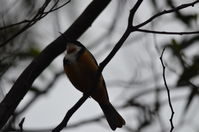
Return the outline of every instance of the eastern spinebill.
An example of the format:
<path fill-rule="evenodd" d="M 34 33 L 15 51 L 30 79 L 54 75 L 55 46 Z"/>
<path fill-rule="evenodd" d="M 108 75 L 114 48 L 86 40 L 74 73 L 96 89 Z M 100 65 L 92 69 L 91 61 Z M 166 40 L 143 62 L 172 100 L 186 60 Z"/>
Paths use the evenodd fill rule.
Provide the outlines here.
<path fill-rule="evenodd" d="M 96 77 L 96 74 L 99 67 L 94 57 L 93 56 L 86 47 L 83 46 L 80 42 L 76 41 L 71 41 L 66 43 L 66 54 L 63 60 L 64 70 L 68 77 L 71 82 L 74 86 L 76 88 L 85 94 L 89 94 L 95 101 L 97 101 L 101 108 L 112 130 L 114 130 L 117 128 L 121 128 L 124 124 L 125 126 L 125 121 L 122 117 L 116 110 L 110 102 L 109 99 L 106 87 L 105 82 L 102 75 L 101 74 L 98 80 L 98 81 L 99 82 L 95 81 Z"/>

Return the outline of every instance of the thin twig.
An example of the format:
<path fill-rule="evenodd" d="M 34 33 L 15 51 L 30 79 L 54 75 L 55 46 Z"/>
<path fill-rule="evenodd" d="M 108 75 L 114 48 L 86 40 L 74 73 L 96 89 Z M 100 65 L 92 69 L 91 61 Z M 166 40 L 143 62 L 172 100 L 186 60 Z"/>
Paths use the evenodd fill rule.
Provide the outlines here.
<path fill-rule="evenodd" d="M 175 12 L 188 7 L 192 6 L 193 7 L 197 2 L 198 4 L 199 0 L 196 0 L 196 1 L 184 4 L 183 4 L 172 9 L 166 10 L 165 10 L 154 15 L 150 18 L 142 23 L 137 25 L 137 26 L 134 27 L 137 28 L 137 29 L 144 26 L 145 25 L 149 23 L 155 19 L 161 16 L 166 14 Z M 131 29 L 134 30 L 134 28 Z"/>
<path fill-rule="evenodd" d="M 77 108 L 78 110 L 80 106 L 86 101 L 89 96 L 85 94 L 78 100 L 78 101 L 66 114 L 64 118 L 60 124 L 54 129 L 53 128 L 52 132 L 59 132 L 64 128 L 66 127 L 68 122 L 71 117 L 77 110 Z"/>
<path fill-rule="evenodd" d="M 96 89 L 99 82 L 99 81 L 101 74 L 102 71 L 98 70 L 101 68 L 99 68 L 96 73 L 96 75 L 94 79 L 93 78 L 94 82 L 92 88 L 89 92 L 85 94 L 85 92 L 83 95 L 78 101 L 66 114 L 64 118 L 60 124 L 54 129 L 53 128 L 52 132 L 59 132 L 67 126 L 69 120 L 72 116 L 81 106 L 90 96 L 95 89 Z"/>
<path fill-rule="evenodd" d="M 28 23 L 31 21 L 29 20 L 25 20 L 12 24 L 6 26 L 0 27 L 0 30 L 4 30 L 8 28 L 9 28 L 23 24 Z"/>
<path fill-rule="evenodd" d="M 161 34 L 170 35 L 188 35 L 199 34 L 199 31 L 193 31 L 187 32 L 189 31 L 185 32 L 179 32 L 165 31 L 157 31 L 153 30 L 141 29 L 136 29 L 136 31 L 147 33 Z"/>
<path fill-rule="evenodd" d="M 129 29 L 132 25 L 133 27 L 133 22 L 135 14 L 138 9 L 143 1 L 144 0 L 138 0 L 136 4 L 134 6 L 130 11 L 129 19 L 128 20 L 128 27 Z"/>
<path fill-rule="evenodd" d="M 171 127 L 170 132 L 172 132 L 174 128 L 173 121 L 174 114 L 174 110 L 172 104 L 170 93 L 170 91 L 166 81 L 165 70 L 166 68 L 163 61 L 163 56 L 165 49 L 166 48 L 164 48 L 160 57 L 160 59 L 163 69 L 163 75 L 162 73 L 163 76 L 164 84 L 166 88 L 168 97 L 169 106 L 171 110 L 171 116 L 169 120 L 170 120 L 170 123 Z"/>
<path fill-rule="evenodd" d="M 52 12 L 61 8 L 70 2 L 72 1 L 70 0 L 68 0 L 68 1 L 61 5 L 57 7 L 55 6 L 57 8 L 53 8 L 49 11 Z"/>
<path fill-rule="evenodd" d="M 32 22 L 36 17 L 37 16 L 39 16 L 37 15 L 41 13 L 41 9 L 45 9 L 46 8 L 48 4 L 46 4 L 51 1 L 47 1 L 47 2 L 45 0 L 45 2 L 41 8 L 40 9 L 39 8 L 40 12 L 36 14 L 33 18 L 29 20 L 25 20 L 12 24 L 6 26 L 0 27 L 0 30 L 4 30 L 8 28 L 9 28 L 23 24 Z M 54 5 L 53 5 L 49 11 L 43 12 L 44 14 L 48 14 L 61 8 L 70 2 L 72 0 L 69 0 L 61 5 L 57 7 L 55 7 L 59 4 L 57 3 L 61 0 L 57 0 Z"/>
<path fill-rule="evenodd" d="M 61 0 L 57 0 L 53 6 L 47 11 L 45 11 L 45 10 L 49 4 L 50 2 L 50 0 L 46 0 L 42 6 L 43 7 L 40 7 L 38 11 L 34 17 L 30 20 L 25 20 L 17 23 L 2 27 L 0 27 L 0 30 L 12 27 L 23 24 L 25 24 L 21 29 L 12 35 L 6 40 L 0 44 L 0 48 L 1 47 L 5 45 L 10 41 L 12 40 L 25 31 L 35 24 L 37 22 L 46 16 L 50 13 L 59 9 L 64 6 L 68 4 L 71 0 L 69 0 L 63 4 L 57 7 L 56 7 L 58 3 Z"/>
<path fill-rule="evenodd" d="M 143 1 L 144 0 L 138 0 L 135 5 L 130 11 L 130 12 L 128 20 L 128 24 L 127 28 L 125 32 L 118 42 L 117 43 L 112 50 L 104 60 L 104 61 L 100 63 L 100 70 L 102 71 L 104 68 L 110 61 L 115 55 L 121 47 L 130 34 L 132 33 L 131 28 L 132 26 L 133 28 L 132 24 L 134 16 L 134 15 L 136 12 L 138 8 L 141 4 Z"/>
<path fill-rule="evenodd" d="M 25 117 L 23 118 L 22 119 L 19 124 L 20 132 L 24 132 L 23 128 L 24 120 L 25 122 Z"/>

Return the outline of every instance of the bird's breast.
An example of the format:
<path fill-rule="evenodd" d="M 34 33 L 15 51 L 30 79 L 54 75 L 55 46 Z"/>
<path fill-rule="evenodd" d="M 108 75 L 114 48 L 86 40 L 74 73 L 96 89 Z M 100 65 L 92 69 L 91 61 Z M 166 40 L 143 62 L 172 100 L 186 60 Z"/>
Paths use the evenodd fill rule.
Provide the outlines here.
<path fill-rule="evenodd" d="M 109 102 L 108 95 L 106 89 L 106 88 L 103 77 L 101 76 L 96 87 L 96 73 L 98 69 L 98 66 L 94 59 L 93 59 L 91 55 L 89 55 L 89 52 L 84 52 L 78 59 L 78 60 L 68 65 L 65 65 L 64 68 L 67 75 L 72 84 L 79 90 L 84 93 L 89 93 L 94 87 L 94 89 L 92 92 L 91 97 L 92 97 L 99 103 L 104 104 L 108 104 Z"/>
<path fill-rule="evenodd" d="M 76 61 L 68 65 L 65 65 L 64 68 L 67 75 L 72 84 L 79 90 L 83 92 L 88 92 L 94 85 L 94 80 L 96 72 L 98 68 L 98 67 L 94 60 L 91 60 L 93 59 L 89 57 L 89 54 L 85 53 L 83 53 Z"/>

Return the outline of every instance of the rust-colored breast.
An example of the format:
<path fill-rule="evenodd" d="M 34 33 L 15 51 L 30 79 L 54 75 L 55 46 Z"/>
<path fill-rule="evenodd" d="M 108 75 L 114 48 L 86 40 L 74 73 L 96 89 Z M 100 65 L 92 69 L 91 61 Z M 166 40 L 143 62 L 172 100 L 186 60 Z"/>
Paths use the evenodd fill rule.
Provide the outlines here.
<path fill-rule="evenodd" d="M 74 86 L 79 90 L 84 93 L 87 93 L 96 85 L 94 84 L 95 80 L 95 74 L 98 68 L 98 66 L 92 56 L 89 52 L 85 52 L 78 58 L 77 62 L 67 65 L 64 66 L 65 71 L 69 79 Z M 95 88 L 91 95 L 97 102 L 105 104 L 110 102 L 109 101 L 107 91 L 104 82 L 102 75 L 99 80 L 97 88 Z"/>

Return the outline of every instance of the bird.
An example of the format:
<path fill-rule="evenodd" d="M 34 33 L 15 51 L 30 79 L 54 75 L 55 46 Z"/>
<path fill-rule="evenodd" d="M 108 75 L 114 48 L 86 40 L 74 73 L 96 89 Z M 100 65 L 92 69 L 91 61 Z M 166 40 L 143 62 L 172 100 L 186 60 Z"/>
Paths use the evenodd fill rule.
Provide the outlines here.
<path fill-rule="evenodd" d="M 63 61 L 64 70 L 68 78 L 75 88 L 82 92 L 84 94 L 86 94 L 90 96 L 98 103 L 102 110 L 109 125 L 112 130 L 116 130 L 116 128 L 121 128 L 124 124 L 125 126 L 125 121 L 122 116 L 118 113 L 110 101 L 103 76 L 100 74 L 98 81 L 94 81 L 96 77 L 96 74 L 99 68 L 99 66 L 96 60 L 89 50 L 80 42 L 76 40 L 74 41 L 70 41 L 66 42 L 66 52 Z"/>

